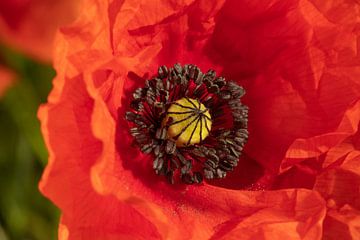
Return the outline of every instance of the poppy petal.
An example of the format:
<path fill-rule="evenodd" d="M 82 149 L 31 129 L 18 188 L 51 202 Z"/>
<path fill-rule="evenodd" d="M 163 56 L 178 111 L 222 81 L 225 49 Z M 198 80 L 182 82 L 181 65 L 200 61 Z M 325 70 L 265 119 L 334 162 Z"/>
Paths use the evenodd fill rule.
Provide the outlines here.
<path fill-rule="evenodd" d="M 305 159 L 317 157 L 326 152 L 331 148 L 338 145 L 342 142 L 347 138 L 356 133 L 358 129 L 358 125 L 360 121 L 360 100 L 355 105 L 346 112 L 337 129 L 331 132 L 313 137 L 306 139 L 296 139 L 289 148 L 283 161 L 281 167 L 282 171 L 286 171 L 288 169 L 292 166 L 304 160 Z"/>
<path fill-rule="evenodd" d="M 321 174 L 317 177 L 314 189 L 321 193 L 322 197 L 323 195 L 326 200 L 330 198 L 334 200 L 336 204 L 340 207 L 345 204 L 349 204 L 354 207 L 360 210 L 360 169 L 358 165 L 360 158 L 360 151 L 354 150 L 348 154 L 342 162 L 327 169 Z"/>
<path fill-rule="evenodd" d="M 20 1 L 6 0 L 2 0 L 0 4 L 0 32 L 1 40 L 13 47 L 14 47 L 42 61 L 50 61 L 52 56 L 52 50 L 54 37 L 58 27 L 71 23 L 76 17 L 80 9 L 80 5 L 81 1 L 62 0 L 58 1 L 46 1 L 38 0 L 32 1 L 26 0 Z"/>
<path fill-rule="evenodd" d="M 324 221 L 324 234 L 323 239 L 327 240 L 328 239 L 342 239 L 346 240 L 359 239 L 360 237 L 360 212 L 347 204 L 338 210 L 329 210 L 326 217 Z"/>
<path fill-rule="evenodd" d="M 351 105 L 359 99 L 360 91 L 358 81 L 360 61 L 357 57 L 357 50 L 355 42 L 359 35 L 357 20 L 353 17 L 358 7 L 357 3 L 335 5 L 340 2 L 316 1 L 308 1 L 274 1 L 258 4 L 242 0 L 242 14 L 238 14 L 237 1 L 227 1 L 218 16 L 214 32 L 209 41 L 209 54 L 212 60 L 224 68 L 224 74 L 236 79 L 246 88 L 247 94 L 244 100 L 249 107 L 249 122 L 250 138 L 245 150 L 248 155 L 260 163 L 268 170 L 277 173 L 283 160 L 286 156 L 289 147 L 298 139 L 307 139 L 333 132 Z M 328 9 L 332 9 L 331 14 L 336 20 L 330 19 Z M 346 11 L 350 15 L 344 15 L 342 11 Z M 329 142 L 340 142 L 334 139 Z M 346 42 L 342 41 L 346 34 Z M 318 148 L 310 143 L 311 147 Z"/>
<path fill-rule="evenodd" d="M 42 129 L 50 154 L 49 164 L 40 183 L 40 188 L 42 192 L 56 203 L 63 210 L 62 225 L 59 234 L 67 236 L 71 239 L 112 239 L 111 236 L 133 236 L 139 239 L 158 239 L 158 234 L 152 223 L 142 217 L 139 213 L 126 203 L 121 202 L 110 196 L 101 196 L 94 191 L 91 185 L 90 173 L 92 165 L 96 160 L 101 151 L 101 143 L 92 135 L 90 127 L 91 112 L 94 104 L 86 92 L 84 82 L 80 76 L 72 79 L 68 79 L 62 89 L 61 97 L 56 104 L 49 104 L 40 108 L 39 117 L 42 121 Z M 141 224 L 142 232 L 137 230 Z M 55 132 L 49 129 L 56 129 Z"/>

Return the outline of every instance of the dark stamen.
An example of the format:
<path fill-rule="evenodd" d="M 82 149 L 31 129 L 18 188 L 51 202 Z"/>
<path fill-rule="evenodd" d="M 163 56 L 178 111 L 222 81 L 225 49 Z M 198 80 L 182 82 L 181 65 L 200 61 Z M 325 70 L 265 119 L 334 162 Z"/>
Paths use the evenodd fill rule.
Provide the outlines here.
<path fill-rule="evenodd" d="M 136 89 L 132 95 L 133 99 L 130 104 L 130 111 L 125 113 L 125 117 L 130 126 L 130 133 L 142 152 L 148 154 L 153 154 L 154 158 L 152 167 L 156 174 L 165 176 L 172 185 L 177 179 L 187 184 L 201 183 L 205 179 L 223 178 L 238 165 L 239 159 L 249 134 L 247 130 L 248 108 L 240 100 L 246 91 L 234 82 L 218 76 L 214 70 L 210 70 L 203 74 L 197 66 L 191 64 L 185 65 L 176 64 L 170 68 L 163 66 L 159 67 L 157 75 L 145 81 L 144 87 Z M 178 108 L 170 108 L 174 105 L 180 107 L 183 111 Z M 184 121 L 188 121 L 185 126 Z M 184 137 L 180 138 L 186 132 Z"/>

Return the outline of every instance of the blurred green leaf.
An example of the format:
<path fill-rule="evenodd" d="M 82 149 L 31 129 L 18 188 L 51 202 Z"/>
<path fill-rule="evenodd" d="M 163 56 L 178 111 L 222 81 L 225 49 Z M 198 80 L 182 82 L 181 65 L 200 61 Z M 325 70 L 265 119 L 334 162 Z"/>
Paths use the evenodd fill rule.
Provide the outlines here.
<path fill-rule="evenodd" d="M 8 91 L 5 98 L 3 99 L 3 103 L 19 129 L 24 135 L 30 144 L 37 156 L 41 161 L 44 166 L 47 161 L 47 153 L 44 144 L 43 139 L 39 130 L 40 126 L 39 122 L 37 119 L 36 114 L 40 101 L 36 96 L 32 85 L 31 85 L 26 81 L 20 81 L 17 85 Z"/>
<path fill-rule="evenodd" d="M 8 91 L 6 95 L 3 100 L 3 104 L 5 105 L 6 109 L 19 129 L 24 135 L 30 144 L 37 156 L 41 161 L 44 166 L 47 161 L 47 154 L 41 134 L 39 130 L 40 125 L 36 117 L 36 114 L 39 103 L 39 100 L 36 96 L 32 85 L 25 81 L 19 81 L 19 83 Z"/>
<path fill-rule="evenodd" d="M 45 102 L 48 94 L 51 88 L 51 81 L 55 74 L 54 70 L 49 66 L 38 63 L 10 49 L 0 45 L 1 54 L 1 58 L 6 65 L 18 74 L 18 80 L 16 85 L 10 89 L 2 100 L 3 103 L 20 130 L 22 131 L 43 164 L 45 165 L 47 161 L 47 154 L 39 128 L 39 123 L 36 116 L 37 110 L 40 103 Z"/>
<path fill-rule="evenodd" d="M 8 237 L 6 236 L 4 231 L 1 225 L 0 226 L 0 240 L 8 240 Z"/>
<path fill-rule="evenodd" d="M 24 239 L 45 240 L 56 239 L 57 224 L 59 212 L 51 203 L 40 194 L 37 186 L 47 160 L 47 152 L 40 131 L 40 124 L 36 116 L 38 107 L 40 103 L 45 102 L 51 87 L 51 81 L 54 76 L 54 71 L 50 66 L 39 63 L 20 54 L 15 51 L 0 45 L 0 62 L 16 72 L 18 79 L 15 85 L 7 91 L 5 95 L 0 101 L 0 189 L 2 195 L 0 199 L 0 240 L 5 236 L 9 239 L 19 240 Z"/>

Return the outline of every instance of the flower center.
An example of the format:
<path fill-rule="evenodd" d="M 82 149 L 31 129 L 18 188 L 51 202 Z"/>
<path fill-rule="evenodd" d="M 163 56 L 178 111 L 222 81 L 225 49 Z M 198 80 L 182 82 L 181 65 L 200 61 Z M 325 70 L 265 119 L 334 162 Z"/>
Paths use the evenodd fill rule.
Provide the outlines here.
<path fill-rule="evenodd" d="M 184 97 L 178 100 L 172 104 L 169 108 L 166 115 L 165 122 L 167 122 L 168 128 L 167 132 L 169 137 L 175 140 L 177 147 L 183 147 L 196 144 L 201 142 L 208 136 L 211 129 L 212 122 L 211 121 L 211 117 L 208 109 L 198 100 Z"/>
<path fill-rule="evenodd" d="M 248 137 L 247 125 L 248 115 L 248 107 L 241 102 L 241 98 L 245 93 L 244 89 L 232 81 L 227 81 L 222 77 L 216 77 L 215 70 L 210 70 L 203 74 L 197 66 L 189 64 L 184 66 L 176 64 L 169 69 L 165 66 L 159 67 L 157 76 L 145 81 L 144 87 L 135 90 L 130 106 L 131 110 L 126 113 L 125 118 L 129 121 L 130 132 L 142 152 L 153 155 L 153 161 L 152 166 L 156 174 L 165 176 L 171 184 L 178 180 L 187 184 L 200 183 L 204 179 L 224 178 L 226 174 L 234 169 L 240 160 L 241 153 Z"/>

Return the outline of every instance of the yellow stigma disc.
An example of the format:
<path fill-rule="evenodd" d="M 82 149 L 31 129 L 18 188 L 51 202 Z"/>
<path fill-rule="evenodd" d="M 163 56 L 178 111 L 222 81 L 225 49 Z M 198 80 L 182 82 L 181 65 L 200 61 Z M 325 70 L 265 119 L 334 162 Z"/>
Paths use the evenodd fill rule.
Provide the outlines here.
<path fill-rule="evenodd" d="M 168 137 L 174 139 L 178 147 L 182 147 L 195 144 L 200 142 L 204 140 L 209 134 L 212 125 L 211 118 L 210 114 L 207 108 L 197 100 L 189 98 L 182 98 L 172 104 L 168 110 L 164 123 L 168 125 L 168 132 L 167 130 Z M 171 121 L 168 120 L 171 118 Z"/>

